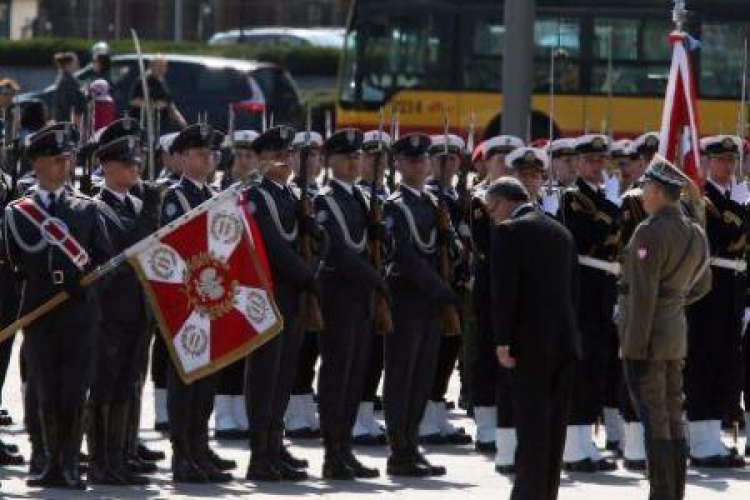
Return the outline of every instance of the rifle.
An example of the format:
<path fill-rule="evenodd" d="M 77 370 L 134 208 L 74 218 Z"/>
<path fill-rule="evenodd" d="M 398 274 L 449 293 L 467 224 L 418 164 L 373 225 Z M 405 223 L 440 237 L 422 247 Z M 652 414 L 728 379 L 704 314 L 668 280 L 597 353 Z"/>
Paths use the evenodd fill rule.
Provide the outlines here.
<path fill-rule="evenodd" d="M 446 201 L 446 187 L 449 180 L 446 175 L 447 159 L 449 153 L 448 130 L 449 132 L 447 111 L 444 116 L 444 153 L 440 159 L 439 183 L 437 212 L 438 226 L 438 270 L 441 277 L 446 284 L 452 287 L 453 283 L 453 272 L 450 254 L 451 227 L 452 223 L 449 208 Z M 449 305 L 443 308 L 441 312 L 441 321 L 443 334 L 447 336 L 457 335 L 461 333 L 461 324 L 459 315 L 455 306 Z"/>
<path fill-rule="evenodd" d="M 87 195 L 93 194 L 92 174 L 93 164 L 93 151 L 87 145 L 94 134 L 94 121 L 95 103 L 89 90 L 88 97 L 87 108 L 86 113 L 83 119 L 83 127 L 80 138 L 80 148 L 84 151 L 81 177 L 79 180 L 79 188 L 81 192 Z"/>
<path fill-rule="evenodd" d="M 298 213 L 299 223 L 298 249 L 303 259 L 308 266 L 313 266 L 313 238 L 309 226 L 309 221 L 313 216 L 313 209 L 308 188 L 308 162 L 311 146 L 310 142 L 311 120 L 311 112 L 308 106 L 306 130 L 304 142 L 300 152 L 300 159 L 299 174 L 301 179 L 299 207 Z M 322 331 L 324 325 L 322 313 L 318 296 L 316 292 L 311 290 L 305 290 L 302 295 L 302 315 L 306 326 L 305 331 L 312 332 Z"/>
<path fill-rule="evenodd" d="M 11 180 L 10 191 L 6 202 L 16 196 L 17 186 L 19 175 L 19 163 L 21 159 L 20 128 L 20 105 L 11 106 L 10 110 L 3 110 L 3 125 L 4 129 L 2 149 L 2 170 L 10 175 Z M 10 118 L 10 126 L 5 122 Z"/>
<path fill-rule="evenodd" d="M 460 167 L 457 178 L 456 191 L 458 195 L 459 211 L 460 222 L 468 224 L 470 220 L 471 210 L 471 194 L 468 187 L 468 178 L 472 168 L 471 158 L 474 147 L 475 137 L 475 115 L 472 111 L 469 118 L 468 131 L 466 145 L 463 152 Z"/>
<path fill-rule="evenodd" d="M 146 73 L 144 61 L 139 39 L 135 29 L 131 29 L 131 33 L 138 58 L 138 65 L 140 76 L 140 80 L 143 92 L 143 104 L 141 108 L 141 121 L 145 121 L 147 136 L 147 141 L 146 145 L 148 154 L 148 164 L 147 169 L 149 181 L 155 181 L 155 150 L 154 146 L 155 136 L 154 113 Z"/>
<path fill-rule="evenodd" d="M 382 107 L 379 113 L 378 147 L 374 155 L 373 176 L 370 187 L 371 191 L 369 217 L 371 227 L 381 227 L 383 210 L 382 201 L 377 194 L 382 185 L 381 174 L 380 170 L 384 152 L 382 139 L 383 123 L 383 112 Z M 387 299 L 382 293 L 376 292 L 374 310 L 374 326 L 377 334 L 387 334 L 393 332 L 394 327 Z M 369 231 L 369 251 L 371 263 L 376 270 L 382 275 L 385 269 L 383 255 L 382 241 L 379 234 L 375 231 Z"/>

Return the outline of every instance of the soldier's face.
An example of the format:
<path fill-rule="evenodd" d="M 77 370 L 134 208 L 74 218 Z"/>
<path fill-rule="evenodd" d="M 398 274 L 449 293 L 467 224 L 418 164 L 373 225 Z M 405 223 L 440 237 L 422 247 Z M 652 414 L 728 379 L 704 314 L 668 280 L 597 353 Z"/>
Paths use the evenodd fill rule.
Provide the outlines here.
<path fill-rule="evenodd" d="M 292 172 L 292 167 L 291 152 L 286 150 L 267 150 L 261 152 L 258 156 L 261 170 L 265 175 L 276 182 L 285 183 L 288 179 Z"/>
<path fill-rule="evenodd" d="M 653 181 L 645 181 L 643 188 L 643 194 L 642 194 L 644 209 L 649 215 L 657 212 L 664 204 L 665 200 L 663 192 Z"/>
<path fill-rule="evenodd" d="M 445 175 L 447 179 L 451 179 L 457 172 L 460 166 L 460 159 L 457 155 L 451 154 L 446 155 L 437 155 L 430 158 L 432 174 L 435 178 L 440 177 L 440 171 L 442 167 L 443 157 L 445 156 Z"/>
<path fill-rule="evenodd" d="M 140 171 L 140 163 L 110 162 L 104 165 L 105 182 L 107 186 L 122 192 L 128 190 L 137 184 Z"/>
<path fill-rule="evenodd" d="M 72 167 L 73 155 L 70 153 L 60 155 L 40 157 L 34 160 L 33 167 L 41 186 L 46 189 L 55 189 L 65 183 L 69 176 L 70 171 Z"/>
<path fill-rule="evenodd" d="M 208 148 L 192 148 L 185 151 L 182 156 L 183 166 L 183 170 L 185 174 L 193 179 L 205 181 L 213 171 L 215 167 L 215 152 Z"/>
<path fill-rule="evenodd" d="M 554 170 L 556 180 L 563 185 L 567 185 L 571 184 L 575 181 L 577 164 L 577 156 L 573 155 L 563 155 L 565 156 L 558 157 L 552 160 L 552 167 Z"/>
<path fill-rule="evenodd" d="M 599 184 L 603 179 L 603 173 L 608 157 L 603 154 L 595 153 L 582 155 L 579 164 L 579 175 L 586 181 Z"/>
<path fill-rule="evenodd" d="M 509 219 L 515 205 L 511 203 L 507 200 L 499 196 L 489 197 L 487 204 L 487 212 L 495 225 L 499 225 Z"/>
<path fill-rule="evenodd" d="M 418 156 L 414 157 L 410 156 L 399 155 L 397 159 L 398 168 L 404 182 L 410 185 L 423 185 L 429 173 L 429 164 L 426 156 Z"/>
<path fill-rule="evenodd" d="M 357 152 L 345 154 L 338 154 L 331 156 L 330 161 L 331 170 L 334 177 L 345 182 L 354 183 L 361 173 L 361 153 Z"/>
<path fill-rule="evenodd" d="M 709 157 L 709 165 L 708 165 L 710 177 L 717 182 L 722 184 L 730 182 L 738 159 L 736 154 L 731 153 L 727 154 L 713 155 Z"/>
<path fill-rule="evenodd" d="M 533 165 L 532 167 L 523 167 L 517 171 L 516 176 L 534 199 L 538 199 L 540 191 L 544 181 L 543 171 Z"/>
<path fill-rule="evenodd" d="M 254 171 L 258 171 L 258 160 L 256 154 L 251 149 L 241 148 L 237 148 L 234 153 L 234 165 L 235 171 L 242 175 L 246 175 Z"/>
<path fill-rule="evenodd" d="M 487 175 L 491 181 L 504 176 L 508 175 L 509 171 L 505 162 L 506 154 L 500 153 L 494 154 L 485 161 L 487 171 Z"/>

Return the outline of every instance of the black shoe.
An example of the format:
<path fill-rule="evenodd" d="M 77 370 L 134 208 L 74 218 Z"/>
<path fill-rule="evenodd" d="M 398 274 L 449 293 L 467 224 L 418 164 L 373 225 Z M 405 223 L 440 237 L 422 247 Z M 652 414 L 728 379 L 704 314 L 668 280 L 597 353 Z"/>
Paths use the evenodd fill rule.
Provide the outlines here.
<path fill-rule="evenodd" d="M 421 452 L 417 449 L 416 451 L 413 451 L 413 456 L 416 463 L 428 469 L 429 476 L 443 476 L 447 474 L 447 469 L 443 466 L 436 466 L 431 464 Z"/>
<path fill-rule="evenodd" d="M 244 431 L 240 429 L 224 429 L 220 430 L 214 430 L 214 439 L 219 440 L 242 440 L 247 439 L 248 435 L 248 431 Z"/>
<path fill-rule="evenodd" d="M 597 461 L 592 461 L 597 471 L 602 472 L 609 472 L 614 471 L 618 469 L 617 463 L 611 460 L 604 458 Z"/>
<path fill-rule="evenodd" d="M 32 447 L 29 463 L 29 476 L 36 476 L 41 475 L 45 468 L 47 463 L 47 455 L 45 450 L 39 448 L 35 449 Z"/>
<path fill-rule="evenodd" d="M 326 453 L 326 457 L 324 459 L 322 470 L 322 477 L 326 480 L 355 480 L 355 472 L 346 464 L 341 455 L 337 453 L 333 454 Z"/>
<path fill-rule="evenodd" d="M 280 453 L 280 459 L 285 463 L 291 467 L 295 469 L 305 469 L 309 467 L 309 462 L 304 459 L 299 459 L 293 456 L 289 451 L 287 447 L 282 445 Z"/>
<path fill-rule="evenodd" d="M 202 469 L 189 458 L 175 454 L 172 459 L 172 472 L 173 482 L 180 483 L 205 483 L 209 481 Z"/>
<path fill-rule="evenodd" d="M 364 435 L 354 436 L 352 440 L 353 445 L 358 446 L 365 446 L 369 447 L 380 446 L 386 446 L 388 443 L 386 436 L 383 434 L 379 435 L 363 434 Z"/>
<path fill-rule="evenodd" d="M 493 441 L 486 442 L 476 441 L 475 444 L 475 450 L 480 453 L 485 454 L 497 453 L 496 443 Z"/>
<path fill-rule="evenodd" d="M 321 437 L 321 433 L 320 429 L 314 429 L 307 427 L 291 430 L 286 430 L 285 433 L 287 438 L 294 439 L 317 439 Z"/>
<path fill-rule="evenodd" d="M 455 402 L 451 401 L 446 401 L 446 408 L 449 412 L 450 411 L 454 410 L 456 406 Z"/>
<path fill-rule="evenodd" d="M 629 471 L 634 472 L 645 472 L 647 469 L 647 464 L 646 460 L 634 460 L 624 459 L 623 464 L 624 468 Z"/>
<path fill-rule="evenodd" d="M 7 415 L 0 415 L 0 426 L 4 427 L 11 426 L 13 425 L 13 421 L 10 415 L 5 414 Z"/>
<path fill-rule="evenodd" d="M 0 441 L 0 447 L 4 448 L 7 451 L 12 454 L 17 454 L 19 453 L 19 449 L 17 445 Z"/>
<path fill-rule="evenodd" d="M 209 448 L 207 452 L 207 458 L 215 467 L 221 471 L 227 471 L 235 469 L 237 466 L 236 461 L 228 459 L 224 459 L 218 456 L 213 450 Z"/>
<path fill-rule="evenodd" d="M 620 442 L 618 441 L 606 441 L 605 448 L 606 451 L 615 452 L 619 452 L 620 450 Z"/>
<path fill-rule="evenodd" d="M 156 473 L 158 469 L 157 465 L 153 462 L 141 460 L 138 456 L 128 456 L 125 461 L 125 466 L 135 474 L 151 474 Z"/>
<path fill-rule="evenodd" d="M 149 449 L 145 444 L 139 442 L 136 449 L 137 455 L 140 459 L 145 461 L 156 462 L 164 460 L 166 457 L 165 453 L 161 451 Z"/>
<path fill-rule="evenodd" d="M 155 422 L 154 429 L 157 432 L 164 434 L 169 434 L 170 432 L 170 426 L 169 422 Z"/>
<path fill-rule="evenodd" d="M 497 465 L 496 463 L 495 467 L 495 471 L 500 474 L 505 475 L 511 475 L 515 474 L 515 466 L 513 465 Z"/>
<path fill-rule="evenodd" d="M 346 466 L 350 468 L 356 478 L 365 479 L 371 479 L 378 478 L 380 474 L 378 469 L 367 467 L 358 460 L 349 447 L 345 447 L 342 449 L 341 456 Z"/>
<path fill-rule="evenodd" d="M 281 481 L 282 477 L 280 473 L 267 457 L 257 457 L 253 455 L 248 466 L 245 477 L 247 480 L 267 482 L 276 482 Z"/>
<path fill-rule="evenodd" d="M 11 452 L 7 446 L 0 446 L 0 466 L 7 466 L 24 465 L 24 457 L 16 453 Z"/>
<path fill-rule="evenodd" d="M 456 445 L 467 445 L 472 443 L 473 441 L 472 437 L 466 433 L 464 429 L 460 428 L 455 433 L 444 436 L 449 444 Z"/>
<path fill-rule="evenodd" d="M 272 459 L 272 462 L 275 468 L 279 471 L 282 480 L 294 482 L 306 480 L 308 478 L 308 474 L 303 470 L 296 469 L 292 467 L 283 461 L 279 458 L 280 459 Z"/>
<path fill-rule="evenodd" d="M 419 443 L 423 445 L 440 446 L 448 444 L 448 439 L 440 433 L 435 433 L 437 434 L 421 435 L 419 437 Z"/>
<path fill-rule="evenodd" d="M 597 465 L 588 458 L 586 458 L 581 460 L 573 462 L 563 462 L 563 468 L 566 472 L 581 473 L 593 473 L 598 471 Z"/>
<path fill-rule="evenodd" d="M 407 453 L 403 453 L 401 454 L 392 454 L 388 457 L 386 471 L 389 476 L 404 477 L 427 477 L 431 476 L 431 472 L 429 468 L 417 463 L 412 456 Z"/>
<path fill-rule="evenodd" d="M 216 467 L 212 461 L 207 456 L 196 462 L 205 477 L 207 482 L 214 483 L 227 483 L 233 480 L 232 474 L 223 471 Z"/>

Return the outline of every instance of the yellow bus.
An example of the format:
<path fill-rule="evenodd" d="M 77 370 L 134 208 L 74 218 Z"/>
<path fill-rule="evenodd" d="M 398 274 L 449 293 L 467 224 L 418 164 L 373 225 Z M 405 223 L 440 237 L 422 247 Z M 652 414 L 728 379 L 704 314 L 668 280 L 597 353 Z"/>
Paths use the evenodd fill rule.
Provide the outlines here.
<path fill-rule="evenodd" d="M 349 17 L 340 69 L 336 108 L 336 125 L 372 129 L 378 126 L 378 109 L 398 109 L 401 131 L 440 132 L 445 108 L 454 131 L 466 130 L 470 115 L 474 112 L 478 131 L 486 137 L 499 134 L 502 110 L 502 64 L 505 30 L 502 0 L 354 0 Z M 529 131 L 530 139 L 549 136 L 551 117 L 555 136 L 570 136 L 586 132 L 604 132 L 626 137 L 659 128 L 671 57 L 667 36 L 673 29 L 670 0 L 536 0 L 534 86 Z M 700 99 L 701 133 L 737 133 L 745 42 L 750 30 L 749 0 L 687 0 L 690 16 L 686 31 L 701 42 L 701 49 L 692 53 Z"/>

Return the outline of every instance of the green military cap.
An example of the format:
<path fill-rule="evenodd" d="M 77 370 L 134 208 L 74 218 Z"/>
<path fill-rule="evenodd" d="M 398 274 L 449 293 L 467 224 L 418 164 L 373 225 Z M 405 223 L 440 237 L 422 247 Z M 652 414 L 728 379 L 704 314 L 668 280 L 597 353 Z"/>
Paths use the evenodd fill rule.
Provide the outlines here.
<path fill-rule="evenodd" d="M 687 183 L 685 175 L 675 166 L 663 157 L 657 154 L 649 165 L 644 174 L 645 181 L 653 181 L 669 187 L 683 188 Z"/>

